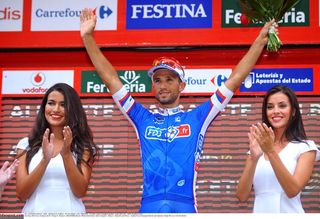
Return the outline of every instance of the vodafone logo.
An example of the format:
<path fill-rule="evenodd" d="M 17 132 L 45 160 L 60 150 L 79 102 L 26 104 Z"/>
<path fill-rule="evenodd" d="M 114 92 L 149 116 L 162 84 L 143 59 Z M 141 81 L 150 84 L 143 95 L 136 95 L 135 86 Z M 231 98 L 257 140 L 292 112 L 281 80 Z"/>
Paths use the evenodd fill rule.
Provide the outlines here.
<path fill-rule="evenodd" d="M 64 70 L 50 70 L 34 69 L 32 70 L 4 70 L 2 73 L 2 94 L 33 94 L 37 95 L 39 94 L 43 94 L 53 85 L 57 83 L 63 82 L 73 86 L 74 78 L 74 71 L 66 69 Z M 11 86 L 14 84 L 16 86 Z M 19 83 L 16 82 L 19 81 Z"/>
<path fill-rule="evenodd" d="M 35 86 L 40 86 L 44 84 L 45 80 L 46 79 L 44 74 L 41 72 L 36 72 L 32 74 L 31 79 L 31 83 Z"/>

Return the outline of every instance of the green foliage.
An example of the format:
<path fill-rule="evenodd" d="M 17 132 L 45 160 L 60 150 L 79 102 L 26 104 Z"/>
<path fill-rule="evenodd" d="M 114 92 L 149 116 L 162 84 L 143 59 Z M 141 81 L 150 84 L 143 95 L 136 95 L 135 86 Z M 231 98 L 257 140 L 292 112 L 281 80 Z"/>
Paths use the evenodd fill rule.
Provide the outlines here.
<path fill-rule="evenodd" d="M 279 50 L 279 49 L 282 44 L 281 40 L 279 38 L 276 33 L 275 33 L 273 29 L 272 29 L 270 30 L 269 31 L 269 36 L 267 46 L 267 50 L 271 52 L 275 52 Z"/>
<path fill-rule="evenodd" d="M 297 4 L 301 0 L 238 0 L 243 13 L 245 14 L 250 21 L 255 23 L 260 22 L 265 23 L 273 19 L 277 22 L 281 20 L 285 13 Z M 267 47 L 267 51 L 274 52 L 278 51 L 282 43 L 277 35 L 274 30 L 274 28 L 270 28 L 269 33 L 269 37 Z"/>
<path fill-rule="evenodd" d="M 239 3 L 242 10 L 251 21 L 256 22 L 267 22 L 274 18 L 276 22 L 280 21 L 286 12 L 288 11 L 297 4 L 300 0 L 239 0 Z"/>
<path fill-rule="evenodd" d="M 245 14 L 250 21 L 255 23 L 260 22 L 265 23 L 275 18 L 275 22 L 279 22 L 287 11 L 288 11 L 297 4 L 301 0 L 238 0 L 243 13 Z M 267 50 L 273 52 L 278 51 L 282 43 L 279 38 L 272 27 L 269 32 L 269 38 L 267 46 Z"/>

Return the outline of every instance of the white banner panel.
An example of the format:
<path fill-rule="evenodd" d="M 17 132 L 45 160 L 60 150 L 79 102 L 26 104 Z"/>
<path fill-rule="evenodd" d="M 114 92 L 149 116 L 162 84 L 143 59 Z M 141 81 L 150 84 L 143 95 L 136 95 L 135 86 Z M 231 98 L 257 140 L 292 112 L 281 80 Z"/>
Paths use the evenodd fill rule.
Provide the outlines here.
<path fill-rule="evenodd" d="M 21 31 L 22 31 L 23 10 L 23 0 L 0 0 L 0 32 Z"/>
<path fill-rule="evenodd" d="M 185 69 L 186 79 L 186 87 L 182 93 L 212 93 L 216 91 L 219 86 L 225 81 L 226 81 L 232 72 L 232 69 Z"/>
<path fill-rule="evenodd" d="M 74 70 L 3 70 L 2 89 L 2 94 L 43 94 L 54 84 L 62 82 L 68 84 L 73 87 L 74 74 Z"/>
<path fill-rule="evenodd" d="M 78 31 L 80 28 L 80 19 L 79 17 L 83 8 L 90 8 L 94 9 L 96 14 L 97 18 L 96 30 L 117 30 L 117 0 L 73 0 L 67 0 L 69 1 L 61 0 L 33 0 L 32 3 L 31 28 L 31 31 Z"/>

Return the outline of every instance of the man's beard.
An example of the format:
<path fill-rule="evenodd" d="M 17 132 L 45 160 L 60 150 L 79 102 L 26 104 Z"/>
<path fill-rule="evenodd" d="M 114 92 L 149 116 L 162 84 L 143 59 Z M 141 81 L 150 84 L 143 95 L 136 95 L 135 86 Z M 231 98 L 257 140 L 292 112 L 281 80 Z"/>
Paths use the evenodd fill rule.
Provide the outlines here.
<path fill-rule="evenodd" d="M 159 95 L 156 95 L 155 97 L 156 99 L 160 104 L 166 106 L 164 105 L 168 105 L 172 104 L 177 100 L 178 96 L 178 95 L 175 94 L 175 95 L 168 97 L 170 98 L 167 98 L 163 99 L 165 98 L 160 99 Z"/>

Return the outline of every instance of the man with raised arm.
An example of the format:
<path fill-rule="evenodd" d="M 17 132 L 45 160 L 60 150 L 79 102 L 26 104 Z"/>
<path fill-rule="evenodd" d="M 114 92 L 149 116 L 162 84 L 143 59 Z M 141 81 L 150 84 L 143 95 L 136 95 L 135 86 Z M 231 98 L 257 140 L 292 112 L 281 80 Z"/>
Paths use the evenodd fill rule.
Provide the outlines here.
<path fill-rule="evenodd" d="M 137 136 L 140 142 L 143 177 L 143 192 L 140 209 L 140 213 L 193 213 L 197 212 L 195 192 L 197 174 L 205 133 L 210 124 L 227 104 L 256 63 L 268 40 L 268 31 L 274 21 L 267 23 L 262 29 L 248 51 L 235 68 L 229 78 L 206 102 L 189 112 L 183 112 L 179 107 L 181 93 L 186 86 L 184 70 L 176 59 L 169 57 L 161 57 L 156 59 L 148 73 L 152 80 L 155 97 L 159 104 L 159 113 L 151 113 L 133 98 L 123 85 L 112 65 L 102 53 L 95 41 L 93 34 L 96 23 L 96 17 L 91 9 L 86 8 L 81 13 L 81 35 L 84 45 L 91 60 L 102 80 L 109 89 L 115 102 L 123 113 L 135 128 Z"/>

